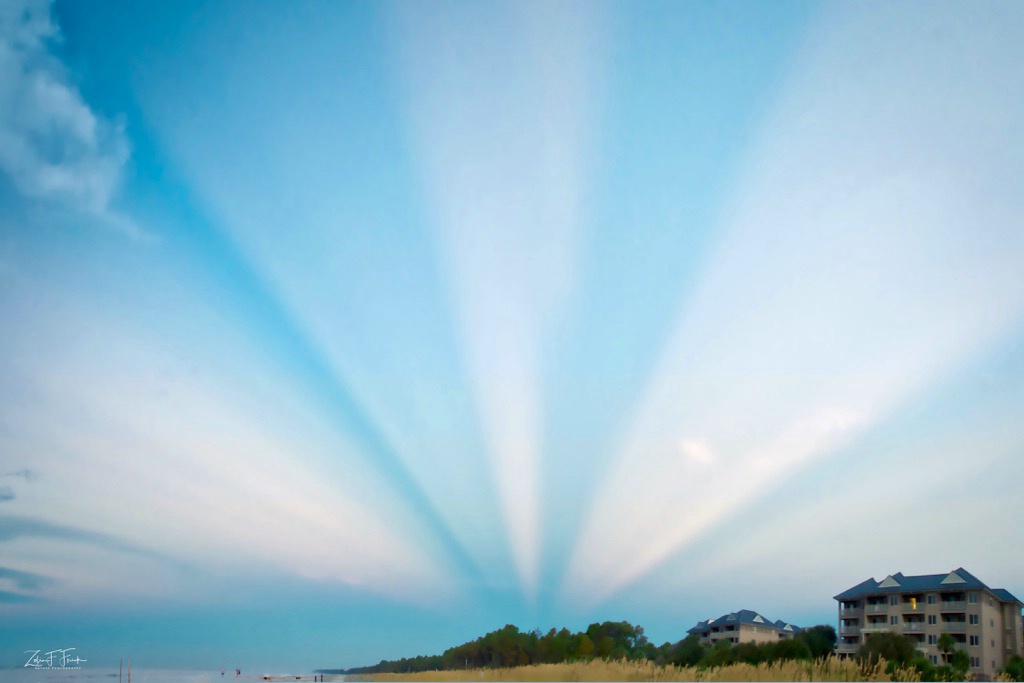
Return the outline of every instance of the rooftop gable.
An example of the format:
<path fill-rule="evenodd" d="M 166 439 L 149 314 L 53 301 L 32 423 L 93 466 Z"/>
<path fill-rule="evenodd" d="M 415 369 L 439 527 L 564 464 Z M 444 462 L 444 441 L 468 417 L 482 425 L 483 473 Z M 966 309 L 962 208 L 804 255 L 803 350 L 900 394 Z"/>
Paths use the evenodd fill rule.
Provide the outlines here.
<path fill-rule="evenodd" d="M 942 579 L 941 584 L 961 584 L 966 583 L 965 579 L 961 576 L 955 571 L 950 572 L 946 577 Z"/>
<path fill-rule="evenodd" d="M 689 633 L 700 633 L 710 629 L 712 625 L 728 624 L 733 625 L 755 625 L 784 630 L 786 626 L 790 626 L 793 633 L 803 630 L 799 627 L 782 621 L 773 621 L 752 610 L 742 609 L 721 616 L 716 619 L 712 618 L 705 621 L 698 622 L 697 625 L 687 631 Z"/>
<path fill-rule="evenodd" d="M 946 574 L 921 575 L 905 576 L 901 573 L 892 574 L 880 583 L 871 578 L 835 596 L 834 599 L 842 601 L 855 599 L 874 594 L 909 593 L 921 591 L 960 590 L 966 588 L 975 588 L 990 589 L 982 582 L 964 569 L 960 567 Z"/>
<path fill-rule="evenodd" d="M 877 584 L 880 588 L 884 588 L 901 587 L 901 585 L 892 575 L 888 575 L 881 583 Z"/>

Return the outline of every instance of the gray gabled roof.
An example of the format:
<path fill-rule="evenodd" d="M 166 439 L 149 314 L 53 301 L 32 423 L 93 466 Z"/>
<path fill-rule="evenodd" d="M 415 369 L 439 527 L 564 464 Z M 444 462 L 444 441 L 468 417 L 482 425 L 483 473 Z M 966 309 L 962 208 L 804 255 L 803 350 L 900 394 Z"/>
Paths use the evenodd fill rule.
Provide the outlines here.
<path fill-rule="evenodd" d="M 744 624 L 773 628 L 790 633 L 800 633 L 802 628 L 781 620 L 772 621 L 752 610 L 743 609 L 736 612 L 732 612 L 717 618 L 700 621 L 686 633 L 700 633 L 714 626 Z"/>
<path fill-rule="evenodd" d="M 1021 601 L 1009 592 L 1008 590 L 1000 588 L 995 589 L 990 589 L 999 599 L 1005 602 L 1016 602 L 1020 603 Z"/>
<path fill-rule="evenodd" d="M 1005 589 L 992 589 L 966 570 L 961 567 L 947 573 L 927 575 L 906 576 L 899 572 L 891 575 L 879 582 L 872 578 L 850 588 L 833 597 L 840 601 L 857 599 L 869 595 L 933 591 L 953 591 L 965 589 L 985 589 L 990 591 L 1002 600 L 1021 602 Z"/>

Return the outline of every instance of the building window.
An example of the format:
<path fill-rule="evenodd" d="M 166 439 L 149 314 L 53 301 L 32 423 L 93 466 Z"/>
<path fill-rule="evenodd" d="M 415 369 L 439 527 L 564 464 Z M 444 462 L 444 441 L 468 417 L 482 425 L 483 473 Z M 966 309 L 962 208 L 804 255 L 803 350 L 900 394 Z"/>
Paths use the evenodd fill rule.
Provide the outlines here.
<path fill-rule="evenodd" d="M 937 656 L 935 655 L 930 655 L 930 660 L 933 665 L 937 664 Z"/>
<path fill-rule="evenodd" d="M 968 594 L 968 602 L 971 604 L 976 604 L 978 601 L 978 594 L 976 593 L 972 593 Z"/>
<path fill-rule="evenodd" d="M 994 648 L 995 648 L 995 643 L 994 639 L 992 640 L 991 641 L 991 647 Z"/>
<path fill-rule="evenodd" d="M 971 668 L 979 668 L 980 666 L 980 658 L 975 657 L 971 657 L 970 660 L 970 664 Z"/>
<path fill-rule="evenodd" d="M 970 637 L 969 635 L 969 645 L 972 646 L 978 646 L 980 640 L 979 636 L 975 635 L 971 635 Z"/>
<path fill-rule="evenodd" d="M 927 604 L 932 605 L 930 604 L 935 604 L 935 596 L 931 594 L 930 593 L 927 597 Z"/>
<path fill-rule="evenodd" d="M 993 627 L 994 629 L 994 619 L 990 619 L 990 627 Z"/>
<path fill-rule="evenodd" d="M 893 606 L 897 605 L 899 601 L 899 600 L 898 596 L 891 596 L 889 600 L 889 604 Z"/>
<path fill-rule="evenodd" d="M 898 624 L 898 616 L 895 616 L 895 615 L 890 617 L 890 625 L 894 625 Z"/>
<path fill-rule="evenodd" d="M 937 619 L 936 615 L 928 615 L 928 624 L 930 625 L 934 625 L 937 623 Z"/>
<path fill-rule="evenodd" d="M 977 625 L 979 622 L 979 618 L 977 614 L 970 614 L 969 617 L 969 623 L 973 625 Z"/>
<path fill-rule="evenodd" d="M 928 644 L 931 645 L 935 645 L 937 642 L 937 636 L 933 634 L 929 634 L 931 635 L 928 635 Z"/>

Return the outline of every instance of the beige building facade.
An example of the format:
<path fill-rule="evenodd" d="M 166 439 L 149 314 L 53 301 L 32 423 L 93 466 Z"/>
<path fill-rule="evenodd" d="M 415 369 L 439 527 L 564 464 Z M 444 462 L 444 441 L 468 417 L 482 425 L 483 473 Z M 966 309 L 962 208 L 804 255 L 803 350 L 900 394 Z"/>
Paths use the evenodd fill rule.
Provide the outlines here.
<path fill-rule="evenodd" d="M 943 658 L 937 644 L 942 633 L 949 633 L 955 641 L 955 648 L 966 651 L 970 662 L 969 672 L 978 678 L 994 678 L 1013 654 L 1024 656 L 1024 641 L 1020 600 L 1004 589 L 992 589 L 961 567 L 946 574 L 905 576 L 901 573 L 890 575 L 880 582 L 870 579 L 835 596 L 838 603 L 837 653 L 841 656 L 853 655 L 872 633 L 893 632 L 905 634 L 917 643 L 917 648 L 935 664 L 942 664 Z"/>
<path fill-rule="evenodd" d="M 733 644 L 777 642 L 781 639 L 788 639 L 803 629 L 783 621 L 772 621 L 752 610 L 740 610 L 722 616 L 716 619 L 703 620 L 687 632 L 698 635 L 702 643 L 712 645 L 721 640 L 727 640 Z"/>

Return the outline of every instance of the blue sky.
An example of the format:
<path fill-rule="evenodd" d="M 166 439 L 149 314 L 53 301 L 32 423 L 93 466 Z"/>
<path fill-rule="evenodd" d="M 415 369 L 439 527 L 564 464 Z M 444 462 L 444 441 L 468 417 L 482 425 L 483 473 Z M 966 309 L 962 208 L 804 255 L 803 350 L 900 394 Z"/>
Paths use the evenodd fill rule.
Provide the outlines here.
<path fill-rule="evenodd" d="M 654 641 L 678 640 L 696 620 L 745 607 L 801 624 L 834 621 L 833 594 L 868 577 L 967 568 L 989 584 L 1022 594 L 1024 408 L 1024 78 L 1024 10 L 1015 3 L 652 3 L 470 4 L 44 2 L 13 0 L 0 9 L 0 565 L 0 665 L 17 665 L 22 649 L 76 646 L 99 665 L 127 656 L 151 666 L 313 668 L 435 652 L 511 622 L 527 630 L 622 618 L 644 625 Z"/>

